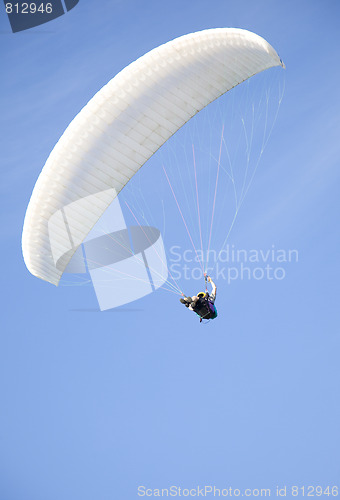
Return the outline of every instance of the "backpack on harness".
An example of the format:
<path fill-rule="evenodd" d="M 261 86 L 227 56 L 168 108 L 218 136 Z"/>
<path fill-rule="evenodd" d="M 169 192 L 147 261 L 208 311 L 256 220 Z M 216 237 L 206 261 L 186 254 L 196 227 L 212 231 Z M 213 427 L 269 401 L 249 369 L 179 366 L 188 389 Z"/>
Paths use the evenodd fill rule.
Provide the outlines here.
<path fill-rule="evenodd" d="M 209 298 L 204 297 L 200 297 L 195 306 L 194 311 L 201 319 L 213 319 L 217 317 L 217 311 L 214 304 L 209 300 Z"/>

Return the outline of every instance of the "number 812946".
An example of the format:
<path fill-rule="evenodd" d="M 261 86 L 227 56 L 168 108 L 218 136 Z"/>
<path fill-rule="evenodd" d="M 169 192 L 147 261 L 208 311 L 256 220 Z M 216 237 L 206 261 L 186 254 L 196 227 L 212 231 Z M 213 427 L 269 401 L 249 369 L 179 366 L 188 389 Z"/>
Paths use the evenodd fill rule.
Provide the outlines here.
<path fill-rule="evenodd" d="M 36 3 L 33 2 L 29 3 L 21 3 L 23 4 L 9 2 L 5 4 L 7 14 L 29 14 L 42 13 L 51 14 L 53 10 L 52 3 L 46 3 L 42 2 Z"/>
<path fill-rule="evenodd" d="M 332 497 L 338 496 L 339 492 L 338 491 L 338 486 L 322 488 L 322 486 L 303 486 L 299 487 L 297 486 L 291 486 L 291 492 L 292 496 L 298 496 L 315 497 L 325 496 Z"/>

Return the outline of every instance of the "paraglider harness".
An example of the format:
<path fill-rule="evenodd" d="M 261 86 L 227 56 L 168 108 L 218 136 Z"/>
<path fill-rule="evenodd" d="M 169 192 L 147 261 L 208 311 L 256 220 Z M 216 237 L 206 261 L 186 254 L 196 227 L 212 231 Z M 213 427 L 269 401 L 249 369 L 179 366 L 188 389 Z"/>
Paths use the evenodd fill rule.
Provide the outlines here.
<path fill-rule="evenodd" d="M 200 323 L 204 319 L 210 320 L 211 319 L 215 319 L 217 316 L 217 311 L 213 301 L 210 297 L 207 288 L 207 280 L 208 276 L 206 274 L 204 275 L 205 281 L 205 287 L 206 291 L 198 293 L 199 298 L 194 308 L 193 309 L 196 314 L 200 317 Z"/>

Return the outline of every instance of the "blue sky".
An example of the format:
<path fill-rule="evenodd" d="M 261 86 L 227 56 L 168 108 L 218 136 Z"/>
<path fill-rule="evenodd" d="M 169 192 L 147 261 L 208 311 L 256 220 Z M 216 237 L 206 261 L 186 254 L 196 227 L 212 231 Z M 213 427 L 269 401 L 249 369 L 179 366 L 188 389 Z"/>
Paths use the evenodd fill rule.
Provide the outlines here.
<path fill-rule="evenodd" d="M 3 8 L 0 14 L 1 108 L 1 186 L 2 324 L 0 338 L 0 498 L 6 500 L 101 500 L 138 498 L 137 487 L 166 488 L 175 485 L 187 488 L 212 484 L 219 488 L 273 488 L 284 486 L 340 486 L 340 399 L 338 283 L 339 211 L 339 129 L 338 66 L 340 5 L 335 0 L 315 1 L 188 0 L 183 2 L 80 0 L 79 5 L 58 20 L 26 32 L 12 34 Z M 26 269 L 21 254 L 21 234 L 24 215 L 35 182 L 48 155 L 69 122 L 95 92 L 125 66 L 157 45 L 186 33 L 219 26 L 246 28 L 259 34 L 274 46 L 286 64 L 284 97 L 272 135 L 229 242 L 237 248 L 265 250 L 272 247 L 298 250 L 299 262 L 287 264 L 284 280 L 218 280 L 218 318 L 204 327 L 179 304 L 177 296 L 159 291 L 125 307 L 99 313 L 91 289 L 57 288 L 33 277 Z M 181 223 L 169 191 L 164 193 L 170 239 Z M 183 246 L 190 247 L 183 230 Z"/>

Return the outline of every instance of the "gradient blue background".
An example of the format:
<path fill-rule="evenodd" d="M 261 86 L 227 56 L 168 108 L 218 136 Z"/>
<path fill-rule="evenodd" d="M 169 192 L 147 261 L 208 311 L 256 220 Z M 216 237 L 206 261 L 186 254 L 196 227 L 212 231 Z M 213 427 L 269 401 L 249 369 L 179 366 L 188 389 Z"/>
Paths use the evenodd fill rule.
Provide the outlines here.
<path fill-rule="evenodd" d="M 145 1 L 82 0 L 73 11 L 50 23 L 30 31 L 12 34 L 3 8 L 0 14 L 1 72 L 1 258 L 0 414 L 0 499 L 5 500 L 100 500 L 137 498 L 137 485 L 155 488 L 212 484 L 222 488 L 274 488 L 278 485 L 340 485 L 339 250 L 339 27 L 340 5 L 336 0 L 262 1 L 229 0 Z M 32 277 L 26 269 L 21 254 L 21 235 L 24 213 L 34 184 L 46 157 L 69 122 L 97 90 L 127 64 L 159 44 L 186 33 L 217 26 L 241 27 L 254 31 L 268 40 L 279 52 L 286 64 L 286 90 L 278 120 L 263 160 L 265 170 L 271 164 L 270 175 L 256 178 L 230 243 L 257 248 L 279 247 L 299 249 L 299 263 L 290 266 L 284 281 L 239 281 L 229 286 L 219 281 L 218 319 L 203 327 L 166 292 L 155 293 L 128 307 L 103 313 L 71 310 L 65 298 L 67 291 Z"/>

